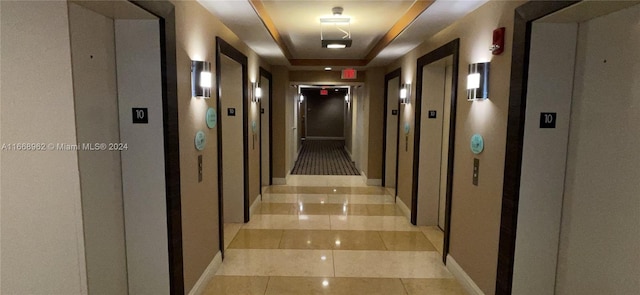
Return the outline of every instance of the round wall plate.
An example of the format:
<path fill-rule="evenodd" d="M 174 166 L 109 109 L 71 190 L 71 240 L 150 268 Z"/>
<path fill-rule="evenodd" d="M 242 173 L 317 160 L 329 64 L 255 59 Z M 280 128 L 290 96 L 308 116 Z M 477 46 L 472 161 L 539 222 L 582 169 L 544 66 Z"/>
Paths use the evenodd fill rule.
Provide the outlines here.
<path fill-rule="evenodd" d="M 410 130 L 410 126 L 409 123 L 405 123 L 404 128 L 404 130 L 405 134 L 409 134 Z"/>
<path fill-rule="evenodd" d="M 257 131 L 257 124 L 255 120 L 253 120 L 251 125 L 252 127 L 253 134 L 254 133 L 258 132 Z"/>
<path fill-rule="evenodd" d="M 210 128 L 210 129 L 215 127 L 217 122 L 217 114 L 215 108 L 208 108 L 206 114 L 206 123 L 208 128 Z"/>
<path fill-rule="evenodd" d="M 203 151 L 206 145 L 206 136 L 204 132 L 202 131 L 198 131 L 195 136 L 195 146 L 198 151 Z"/>
<path fill-rule="evenodd" d="M 479 154 L 483 151 L 484 147 L 484 142 L 483 137 L 479 134 L 473 134 L 471 138 L 470 145 L 471 151 L 475 154 Z"/>

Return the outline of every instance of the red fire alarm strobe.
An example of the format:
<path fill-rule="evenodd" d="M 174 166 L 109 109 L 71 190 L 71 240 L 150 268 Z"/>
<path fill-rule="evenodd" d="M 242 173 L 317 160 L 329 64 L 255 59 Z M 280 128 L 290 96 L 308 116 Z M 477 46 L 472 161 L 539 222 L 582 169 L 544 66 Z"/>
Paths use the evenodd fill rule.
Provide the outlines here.
<path fill-rule="evenodd" d="M 343 69 L 342 72 L 341 78 L 344 79 L 356 79 L 357 75 L 357 71 L 355 69 L 351 68 L 345 68 L 347 69 Z"/>
<path fill-rule="evenodd" d="M 328 90 L 326 89 L 321 89 L 320 91 L 320 95 L 328 95 Z"/>
<path fill-rule="evenodd" d="M 504 52 L 504 47 L 505 27 L 500 27 L 502 28 L 495 29 L 493 32 L 493 41 L 489 51 L 491 51 L 493 55 L 498 55 Z"/>

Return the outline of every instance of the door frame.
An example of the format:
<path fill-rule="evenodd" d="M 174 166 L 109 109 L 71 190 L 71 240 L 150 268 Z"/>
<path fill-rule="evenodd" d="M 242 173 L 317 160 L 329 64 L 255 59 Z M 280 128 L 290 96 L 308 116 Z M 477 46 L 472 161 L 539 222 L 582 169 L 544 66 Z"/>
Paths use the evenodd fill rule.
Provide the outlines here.
<path fill-rule="evenodd" d="M 451 103 L 449 127 L 447 173 L 445 219 L 445 223 L 443 250 L 442 257 L 444 263 L 446 264 L 446 258 L 449 252 L 451 225 L 451 217 L 454 164 L 457 102 L 459 57 L 460 39 L 458 38 L 420 57 L 417 62 L 417 67 L 415 110 L 413 164 L 413 172 L 411 210 L 411 223 L 417 225 L 417 212 L 419 173 L 419 151 L 421 132 L 421 116 L 423 67 L 448 56 L 453 56 L 452 67 Z"/>
<path fill-rule="evenodd" d="M 158 17 L 160 37 L 162 93 L 165 177 L 167 221 L 169 271 L 170 294 L 184 294 L 183 254 L 182 235 L 181 197 L 179 135 L 177 76 L 176 47 L 175 8 L 173 4 L 167 1 L 133 1 L 129 1 L 144 10 Z"/>
<path fill-rule="evenodd" d="M 219 241 L 220 251 L 224 259 L 224 228 L 223 185 L 223 167 L 222 163 L 223 159 L 222 148 L 222 131 L 223 117 L 221 98 L 221 58 L 223 54 L 242 65 L 242 81 L 243 135 L 243 161 L 244 207 L 244 222 L 249 222 L 249 205 L 248 148 L 248 114 L 247 110 L 248 102 L 248 60 L 245 55 L 221 38 L 216 36 L 216 87 L 217 109 L 218 125 L 217 132 L 218 176 L 218 189 L 219 233 L 220 237 Z"/>
<path fill-rule="evenodd" d="M 382 187 L 385 187 L 386 172 L 386 162 L 387 126 L 388 98 L 388 85 L 389 81 L 397 77 L 399 82 L 398 88 L 400 89 L 402 82 L 402 75 L 401 68 L 397 68 L 397 69 L 385 75 L 384 93 L 384 97 L 385 103 L 384 102 L 383 125 L 383 141 L 382 152 L 383 156 L 382 163 L 382 181 L 381 183 Z M 396 151 L 395 181 L 395 188 L 394 199 L 397 195 L 398 187 L 398 167 L 399 153 L 398 149 L 399 145 L 399 133 L 400 129 L 399 125 L 400 121 L 400 115 L 399 111 L 400 107 L 400 102 L 398 98 L 397 108 L 398 112 L 397 116 Z"/>
<path fill-rule="evenodd" d="M 269 80 L 269 89 L 268 93 L 269 99 L 269 111 L 268 113 L 269 117 L 268 121 L 269 129 L 269 145 L 269 178 L 268 185 L 272 185 L 273 164 L 272 157 L 272 141 L 273 137 L 272 124 L 272 91 L 272 74 L 268 71 L 262 67 L 259 67 L 259 73 L 258 80 L 259 82 L 263 76 Z M 263 160 L 262 155 L 262 136 L 263 132 L 262 125 L 262 100 L 261 98 L 259 107 L 260 121 L 260 164 L 260 194 L 262 197 L 262 180 L 263 176 L 262 163 Z"/>
<path fill-rule="evenodd" d="M 525 117 L 526 109 L 532 23 L 536 20 L 582 1 L 530 1 L 515 9 L 509 100 L 507 126 L 506 147 L 500 229 L 496 283 L 496 294 L 511 294 L 513 276 L 520 187 L 524 137 Z"/>

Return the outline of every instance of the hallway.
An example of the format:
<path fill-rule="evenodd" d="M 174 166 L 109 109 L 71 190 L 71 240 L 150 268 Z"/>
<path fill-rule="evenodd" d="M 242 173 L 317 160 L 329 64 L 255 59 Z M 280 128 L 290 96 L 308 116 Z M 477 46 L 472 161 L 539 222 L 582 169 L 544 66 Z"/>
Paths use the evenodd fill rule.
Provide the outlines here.
<path fill-rule="evenodd" d="M 345 144 L 344 140 L 304 140 L 298 157 L 291 173 L 293 175 L 361 175 L 354 163 L 345 149 Z"/>
<path fill-rule="evenodd" d="M 366 187 L 360 176 L 293 176 L 290 185 L 266 187 L 261 206 L 252 217 L 249 223 L 226 227 L 227 232 L 234 229 L 237 233 L 232 241 L 225 240 L 226 251 L 223 264 L 207 287 L 204 294 L 386 294 L 466 294 L 441 261 L 441 257 L 433 243 L 427 237 L 433 231 L 428 227 L 417 227 L 410 224 L 392 198 L 381 187 Z"/>
<path fill-rule="evenodd" d="M 0 294 L 136 295 L 269 294 L 386 294 L 563 295 L 637 294 L 640 289 L 640 193 L 640 157 L 636 156 L 640 138 L 640 54 L 640 1 L 601 1 L 400 0 L 396 1 L 168 0 L 142 1 L 130 0 L 86 1 L 57 0 L 51 1 L 0 1 L 1 168 L 0 173 Z"/>

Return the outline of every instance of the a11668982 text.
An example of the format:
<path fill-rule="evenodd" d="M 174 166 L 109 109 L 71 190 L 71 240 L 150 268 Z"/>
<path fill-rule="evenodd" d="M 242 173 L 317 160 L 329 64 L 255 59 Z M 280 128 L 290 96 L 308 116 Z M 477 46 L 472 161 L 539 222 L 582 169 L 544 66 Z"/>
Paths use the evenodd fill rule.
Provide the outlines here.
<path fill-rule="evenodd" d="M 43 151 L 127 151 L 129 147 L 127 143 L 100 143 L 96 142 L 96 143 L 24 143 L 4 143 L 0 146 L 2 151 L 16 151 L 20 152 Z"/>

